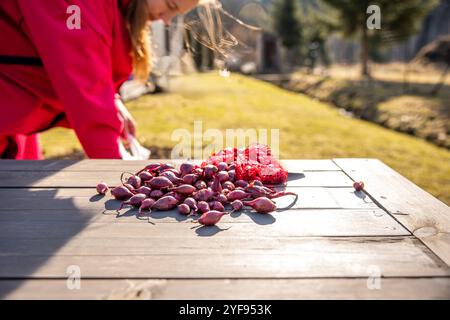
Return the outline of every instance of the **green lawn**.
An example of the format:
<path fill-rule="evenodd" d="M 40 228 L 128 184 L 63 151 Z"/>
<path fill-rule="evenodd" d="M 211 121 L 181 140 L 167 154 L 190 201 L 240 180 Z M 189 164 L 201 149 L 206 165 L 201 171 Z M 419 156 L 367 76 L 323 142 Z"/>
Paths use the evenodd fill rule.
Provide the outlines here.
<path fill-rule="evenodd" d="M 193 131 L 193 122 L 198 120 L 203 122 L 203 130 L 215 128 L 221 130 L 236 128 L 279 129 L 281 158 L 313 159 L 343 157 L 367 157 L 380 159 L 446 203 L 450 204 L 450 151 L 435 146 L 420 139 L 392 131 L 371 123 L 342 116 L 337 109 L 311 99 L 306 96 L 286 91 L 272 85 L 234 74 L 229 78 L 223 78 L 213 74 L 183 76 L 171 82 L 172 93 L 168 94 L 143 97 L 127 104 L 137 121 L 139 137 L 142 143 L 153 150 L 153 157 L 167 156 L 172 148 L 178 141 L 171 141 L 172 131 L 183 128 Z M 42 135 L 46 157 L 79 157 L 79 145 L 71 131 L 56 129 Z"/>

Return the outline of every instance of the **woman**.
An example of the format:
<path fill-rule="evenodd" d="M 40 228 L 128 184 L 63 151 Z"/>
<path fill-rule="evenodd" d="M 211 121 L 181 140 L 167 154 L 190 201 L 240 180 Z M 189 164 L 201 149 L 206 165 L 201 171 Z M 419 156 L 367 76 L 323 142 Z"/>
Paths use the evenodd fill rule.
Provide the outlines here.
<path fill-rule="evenodd" d="M 0 6 L 0 83 L 0 158 L 21 159 L 42 159 L 38 138 L 38 133 L 56 126 L 73 128 L 89 158 L 100 158 L 121 159 L 119 148 L 120 138 L 135 133 L 135 122 L 121 102 L 117 92 L 132 70 L 137 78 L 146 80 L 150 71 L 150 51 L 148 35 L 148 20 L 162 20 L 167 24 L 176 15 L 190 10 L 198 4 L 198 0 L 73 0 L 69 5 L 76 5 L 79 10 L 71 11 L 67 0 L 1 0 Z M 70 25 L 77 18 L 80 22 L 79 27 Z"/>

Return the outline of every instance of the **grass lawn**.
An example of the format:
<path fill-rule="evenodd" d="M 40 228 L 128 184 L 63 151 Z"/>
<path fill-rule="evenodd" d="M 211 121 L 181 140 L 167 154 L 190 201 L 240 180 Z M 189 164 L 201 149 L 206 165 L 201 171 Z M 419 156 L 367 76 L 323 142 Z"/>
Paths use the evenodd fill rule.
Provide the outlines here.
<path fill-rule="evenodd" d="M 380 159 L 408 178 L 446 203 L 450 205 L 450 151 L 440 148 L 420 139 L 386 129 L 371 123 L 343 116 L 337 109 L 303 95 L 289 92 L 266 83 L 234 74 L 229 78 L 222 78 L 215 74 L 202 74 L 182 77 L 171 81 L 171 94 L 146 96 L 127 104 L 139 124 L 138 132 L 140 141 L 153 150 L 153 157 L 169 156 L 170 150 L 179 141 L 171 141 L 173 130 L 183 128 L 193 132 L 193 121 L 203 121 L 203 131 L 211 128 L 221 130 L 237 128 L 250 129 L 279 129 L 281 158 L 313 159 L 343 157 L 367 157 Z M 42 135 L 46 158 L 80 156 L 80 147 L 73 134 L 68 130 L 54 129 Z"/>

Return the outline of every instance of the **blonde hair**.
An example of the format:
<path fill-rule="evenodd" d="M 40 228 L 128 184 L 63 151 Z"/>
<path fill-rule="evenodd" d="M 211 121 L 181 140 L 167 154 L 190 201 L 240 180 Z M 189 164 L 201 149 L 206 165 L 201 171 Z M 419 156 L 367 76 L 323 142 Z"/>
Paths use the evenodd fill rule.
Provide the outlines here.
<path fill-rule="evenodd" d="M 149 14 L 146 0 L 131 0 L 130 4 L 127 11 L 126 18 L 130 35 L 132 48 L 131 53 L 133 61 L 133 72 L 136 79 L 146 83 L 151 72 L 152 64 L 150 36 L 149 32 L 150 32 Z"/>
<path fill-rule="evenodd" d="M 222 8 L 221 3 L 217 0 L 200 0 L 197 12 L 197 18 L 185 23 L 185 29 L 191 31 L 194 38 L 204 46 L 210 49 L 216 54 L 225 58 L 230 52 L 231 48 L 236 47 L 239 42 L 232 34 L 225 29 L 222 23 L 221 14 L 223 14 L 239 24 L 251 30 L 260 30 L 260 29 L 246 24 L 234 17 Z M 126 15 L 127 22 L 131 40 L 132 48 L 131 54 L 133 61 L 133 71 L 136 79 L 147 83 L 152 67 L 152 53 L 150 37 L 150 27 L 148 7 L 146 0 L 130 0 Z"/>
<path fill-rule="evenodd" d="M 240 43 L 238 39 L 225 28 L 222 20 L 222 16 L 232 20 L 231 21 L 252 31 L 261 31 L 261 29 L 250 25 L 238 19 L 224 9 L 219 0 L 200 0 L 196 13 L 191 19 L 185 22 L 185 29 L 190 32 L 194 39 L 204 46 L 210 49 L 216 56 L 224 58 L 228 57 L 231 53 L 233 48 L 237 47 Z"/>

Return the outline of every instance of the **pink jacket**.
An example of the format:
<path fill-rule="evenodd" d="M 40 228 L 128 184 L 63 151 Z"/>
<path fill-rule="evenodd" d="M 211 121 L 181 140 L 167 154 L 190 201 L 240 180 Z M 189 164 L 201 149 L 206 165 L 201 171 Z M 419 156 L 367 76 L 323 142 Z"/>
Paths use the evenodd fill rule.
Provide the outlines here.
<path fill-rule="evenodd" d="M 74 129 L 88 157 L 93 158 L 120 158 L 119 141 L 123 128 L 123 123 L 115 106 L 114 97 L 120 86 L 128 77 L 131 71 L 130 40 L 123 17 L 119 1 L 127 2 L 127 0 L 38 0 L 0 0 L 0 56 L 12 56 L 41 58 L 42 66 L 34 66 L 19 64 L 0 64 L 0 138 L 20 134 L 30 135 L 57 126 L 69 127 Z M 67 21 L 71 14 L 66 12 L 69 5 L 77 5 L 81 10 L 81 28 L 72 30 L 67 27 Z"/>

